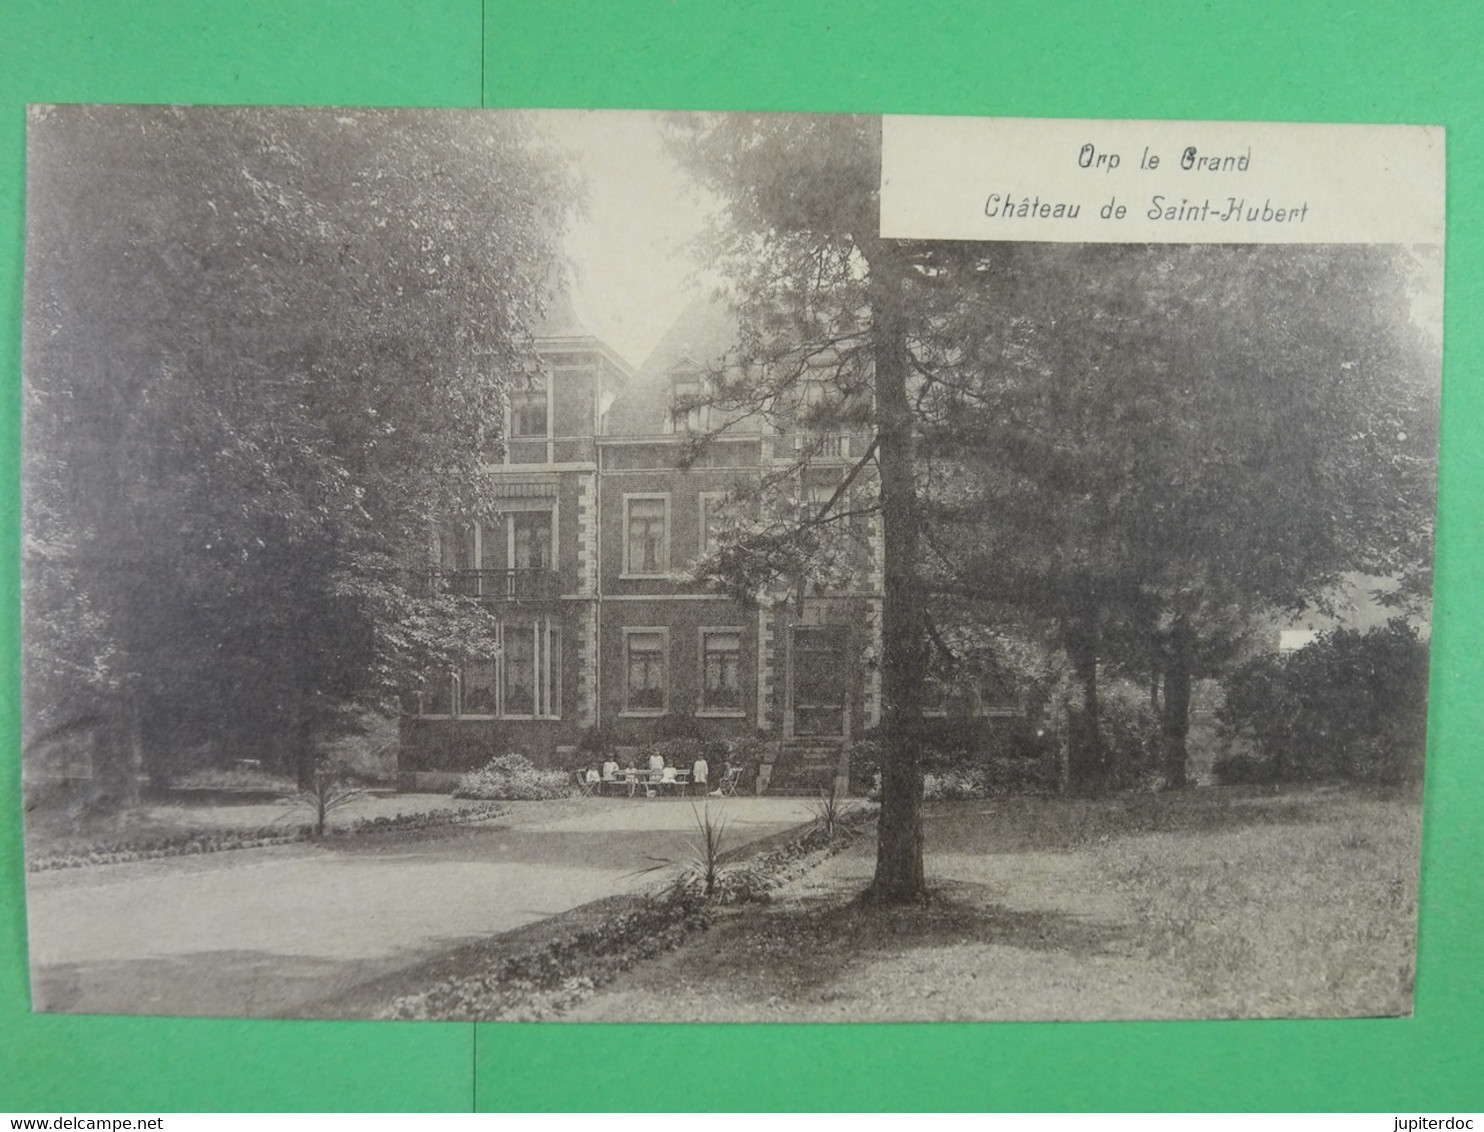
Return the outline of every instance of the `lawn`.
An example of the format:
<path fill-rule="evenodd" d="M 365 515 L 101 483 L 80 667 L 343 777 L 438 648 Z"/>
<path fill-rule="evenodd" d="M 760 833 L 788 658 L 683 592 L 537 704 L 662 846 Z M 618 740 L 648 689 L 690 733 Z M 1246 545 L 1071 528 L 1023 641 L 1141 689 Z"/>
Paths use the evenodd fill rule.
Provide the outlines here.
<path fill-rule="evenodd" d="M 1240 787 L 1088 800 L 1033 798 L 936 804 L 926 812 L 927 866 L 934 897 L 926 907 L 878 910 L 853 901 L 872 873 L 874 843 L 866 838 L 788 885 L 770 903 L 721 910 L 713 929 L 623 974 L 566 1015 L 573 1020 L 997 1020 L 1391 1015 L 1410 1012 L 1421 808 L 1415 799 L 1372 792 L 1319 789 L 1274 794 Z"/>

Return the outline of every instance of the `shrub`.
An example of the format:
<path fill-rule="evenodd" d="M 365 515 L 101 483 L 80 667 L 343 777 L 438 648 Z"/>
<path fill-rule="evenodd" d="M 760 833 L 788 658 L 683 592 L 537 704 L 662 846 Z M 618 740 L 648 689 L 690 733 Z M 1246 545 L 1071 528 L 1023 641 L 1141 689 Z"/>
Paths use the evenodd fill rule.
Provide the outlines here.
<path fill-rule="evenodd" d="M 579 739 L 577 746 L 579 751 L 591 761 L 600 761 L 610 755 L 619 744 L 618 738 L 609 726 L 594 725 L 585 729 Z"/>
<path fill-rule="evenodd" d="M 1213 772 L 1218 781 L 1225 785 L 1263 785 L 1275 781 L 1271 764 L 1267 761 L 1251 754 L 1237 753 L 1218 758 L 1213 764 Z"/>
<path fill-rule="evenodd" d="M 711 733 L 703 721 L 692 714 L 672 712 L 660 716 L 654 721 L 652 733 L 654 740 L 659 741 L 681 739 L 704 741 L 711 739 Z"/>
<path fill-rule="evenodd" d="M 923 753 L 925 776 L 933 779 L 949 792 L 939 797 L 983 797 L 990 793 L 1041 792 L 1055 788 L 1057 771 L 1052 740 L 1030 721 L 1019 717 L 1011 719 L 985 718 L 962 720 L 930 720 Z M 864 731 L 850 747 L 850 791 L 858 795 L 871 794 L 879 778 L 883 752 L 879 729 Z M 972 794 L 963 794 L 968 782 L 973 782 Z"/>
<path fill-rule="evenodd" d="M 984 799 L 988 794 L 987 787 L 981 776 L 973 772 L 950 771 L 925 773 L 924 778 L 924 801 L 955 801 Z"/>
<path fill-rule="evenodd" d="M 1161 734 L 1160 722 L 1143 691 L 1130 685 L 1110 685 L 1100 703 L 1099 728 L 1108 768 L 1108 786 L 1117 789 L 1138 787 L 1150 784 L 1161 772 L 1160 754 Z"/>
<path fill-rule="evenodd" d="M 1055 792 L 1058 785 L 1058 764 L 1049 754 L 1034 758 L 997 758 L 989 760 L 980 770 L 980 777 L 988 794 L 1029 794 Z"/>
<path fill-rule="evenodd" d="M 883 749 L 875 728 L 865 732 L 851 744 L 849 752 L 849 790 L 853 795 L 868 795 L 878 791 Z"/>
<path fill-rule="evenodd" d="M 563 771 L 547 771 L 539 769 L 527 758 L 517 753 L 492 758 L 482 769 L 464 775 L 453 792 L 453 797 L 486 800 L 539 800 L 566 797 L 571 793 L 573 785 L 570 775 Z"/>
<path fill-rule="evenodd" d="M 668 766 L 688 770 L 698 758 L 705 758 L 715 776 L 727 755 L 727 744 L 714 736 L 705 723 L 694 716 L 681 713 L 669 713 L 658 718 L 654 723 L 651 740 L 642 746 L 640 764 L 645 766 L 650 758 L 658 754 Z"/>
<path fill-rule="evenodd" d="M 1263 656 L 1246 663 L 1227 681 L 1225 702 L 1216 715 L 1222 740 L 1239 751 L 1217 763 L 1217 775 L 1225 782 L 1281 781 L 1338 779 L 1390 784 L 1419 781 L 1424 756 L 1428 650 L 1415 629 L 1399 618 L 1371 631 L 1333 630 L 1306 647 L 1284 656 Z"/>

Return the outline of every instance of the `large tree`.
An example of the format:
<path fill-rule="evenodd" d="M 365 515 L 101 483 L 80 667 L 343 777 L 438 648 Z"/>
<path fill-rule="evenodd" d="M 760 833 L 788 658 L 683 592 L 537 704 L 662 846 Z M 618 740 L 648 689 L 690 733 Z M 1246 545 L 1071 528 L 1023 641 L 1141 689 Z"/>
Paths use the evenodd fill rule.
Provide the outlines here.
<path fill-rule="evenodd" d="M 879 138 L 870 119 L 691 115 L 676 123 L 676 152 L 726 206 L 708 254 L 741 318 L 741 340 L 702 398 L 734 415 L 802 425 L 819 437 L 850 430 L 870 436 L 866 449 L 830 492 L 805 492 L 814 443 L 764 477 L 757 491 L 788 500 L 738 532 L 716 560 L 716 575 L 744 594 L 780 581 L 785 589 L 838 581 L 862 511 L 878 511 L 883 538 L 883 805 L 873 897 L 916 900 L 922 893 L 921 757 L 923 689 L 935 603 L 978 602 L 1052 624 L 1084 687 L 1092 741 L 1079 776 L 1091 786 L 1107 780 L 1096 742 L 1097 672 L 1110 661 L 1157 672 L 1162 684 L 1164 771 L 1171 784 L 1184 781 L 1191 680 L 1231 655 L 1245 621 L 1258 611 L 1320 605 L 1345 571 L 1419 577 L 1429 556 L 1436 366 L 1409 315 L 1409 253 L 1398 249 L 1065 246 L 887 241 L 878 236 Z"/>
<path fill-rule="evenodd" d="M 922 802 L 923 684 L 926 663 L 925 604 L 918 568 L 920 530 L 916 475 L 918 431 L 910 395 L 913 262 L 901 245 L 879 236 L 880 120 L 862 116 L 689 115 L 674 120 L 674 149 L 686 167 L 724 202 L 726 216 L 713 234 L 712 262 L 722 272 L 742 326 L 739 349 L 715 375 L 705 398 L 730 414 L 787 421 L 818 438 L 801 446 L 797 460 L 764 477 L 762 490 L 802 484 L 800 507 L 784 509 L 789 517 L 739 539 L 722 555 L 726 571 L 745 589 L 778 581 L 802 588 L 812 579 L 828 583 L 841 556 L 829 550 L 859 537 L 858 519 L 865 510 L 879 514 L 882 551 L 881 651 L 883 764 L 877 862 L 868 897 L 883 902 L 916 901 L 924 897 Z M 810 493 L 805 469 L 833 433 L 866 433 L 866 450 L 828 491 Z"/>
<path fill-rule="evenodd" d="M 350 706 L 380 703 L 418 667 L 467 649 L 484 629 L 478 607 L 430 592 L 412 565 L 426 553 L 432 515 L 475 516 L 491 507 L 479 463 L 497 444 L 506 385 L 522 371 L 569 194 L 561 169 L 518 118 L 407 111 L 57 107 L 32 111 L 25 369 L 26 699 L 29 740 L 81 723 L 112 737 L 100 765 L 124 784 L 138 764 L 165 775 L 189 746 L 234 746 L 242 755 L 281 751 L 307 776 L 316 734 Z"/>
<path fill-rule="evenodd" d="M 942 339 L 954 345 L 930 369 L 937 421 L 933 574 L 948 589 L 1034 611 L 1056 627 L 1084 689 L 1086 731 L 1073 777 L 1094 788 L 1108 777 L 1096 741 L 1098 665 L 1151 669 L 1162 679 L 1163 776 L 1171 785 L 1184 782 L 1192 679 L 1219 671 L 1255 615 L 1325 605 L 1348 573 L 1396 578 L 1404 591 L 1425 592 L 1430 559 L 1437 408 L 1436 348 L 1411 318 L 1418 262 L 1407 249 L 1368 247 L 1082 246 L 1020 245 L 994 250 L 993 290 L 955 290 L 939 315 Z"/>

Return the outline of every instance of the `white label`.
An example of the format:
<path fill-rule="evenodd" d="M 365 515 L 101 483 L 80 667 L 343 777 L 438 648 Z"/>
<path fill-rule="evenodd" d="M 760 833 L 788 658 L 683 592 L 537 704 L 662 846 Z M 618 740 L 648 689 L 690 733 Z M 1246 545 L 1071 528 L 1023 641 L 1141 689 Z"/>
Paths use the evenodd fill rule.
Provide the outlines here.
<path fill-rule="evenodd" d="M 880 229 L 884 237 L 920 239 L 1146 243 L 1374 243 L 1441 244 L 1444 236 L 1444 130 L 1440 127 L 1412 126 L 884 116 Z"/>

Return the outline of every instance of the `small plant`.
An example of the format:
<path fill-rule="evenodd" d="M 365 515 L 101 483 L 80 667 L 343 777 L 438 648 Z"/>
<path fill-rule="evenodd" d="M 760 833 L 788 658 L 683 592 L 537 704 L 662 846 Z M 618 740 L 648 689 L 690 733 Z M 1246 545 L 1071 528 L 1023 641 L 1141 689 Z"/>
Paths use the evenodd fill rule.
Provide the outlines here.
<path fill-rule="evenodd" d="M 821 787 L 818 798 L 810 802 L 810 809 L 816 821 L 823 831 L 827 841 L 832 841 L 844 824 L 859 811 L 859 806 L 849 799 L 841 787 L 840 779 L 836 777 L 831 779 L 828 787 Z"/>
<path fill-rule="evenodd" d="M 703 896 L 708 900 L 714 897 L 720 872 L 720 857 L 727 823 L 724 819 L 725 805 L 713 816 L 708 802 L 700 811 L 692 803 L 692 809 L 696 825 L 696 839 L 687 842 L 689 850 L 687 872 L 701 884 Z"/>
<path fill-rule="evenodd" d="M 981 800 L 989 794 L 980 775 L 973 771 L 948 771 L 924 774 L 923 801 L 958 801 Z"/>
<path fill-rule="evenodd" d="M 363 796 L 365 792 L 355 784 L 341 763 L 328 759 L 320 759 L 316 763 L 310 783 L 290 803 L 289 813 L 308 811 L 314 816 L 314 835 L 319 838 L 324 836 L 328 816 Z"/>

